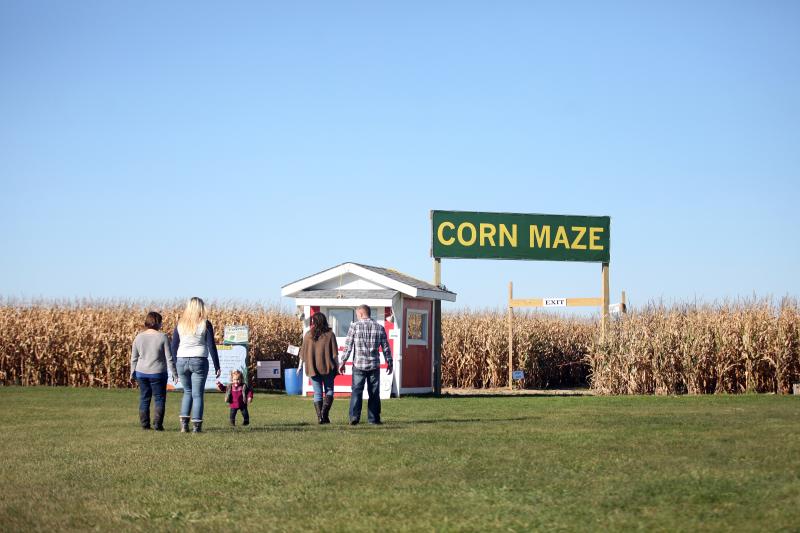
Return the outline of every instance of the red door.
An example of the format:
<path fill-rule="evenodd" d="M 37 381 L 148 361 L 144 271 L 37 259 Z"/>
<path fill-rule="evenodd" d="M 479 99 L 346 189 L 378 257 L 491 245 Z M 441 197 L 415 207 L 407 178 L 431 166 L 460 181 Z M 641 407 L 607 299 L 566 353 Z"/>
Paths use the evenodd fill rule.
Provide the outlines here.
<path fill-rule="evenodd" d="M 401 334 L 403 347 L 403 363 L 401 383 L 402 388 L 432 387 L 432 352 L 431 348 L 432 326 L 432 302 L 428 300 L 405 299 L 403 305 L 403 326 L 404 330 Z"/>

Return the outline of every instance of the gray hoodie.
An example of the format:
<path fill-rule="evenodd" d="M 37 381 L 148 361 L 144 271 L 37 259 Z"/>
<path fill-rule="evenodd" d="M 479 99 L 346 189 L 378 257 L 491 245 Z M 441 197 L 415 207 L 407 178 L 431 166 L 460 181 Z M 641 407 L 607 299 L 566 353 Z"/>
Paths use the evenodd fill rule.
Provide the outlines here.
<path fill-rule="evenodd" d="M 138 334 L 133 343 L 131 357 L 131 374 L 138 372 L 145 374 L 161 374 L 167 372 L 167 367 L 173 376 L 177 376 L 177 372 L 171 351 L 168 337 L 163 332 L 148 332 L 147 330 Z"/>

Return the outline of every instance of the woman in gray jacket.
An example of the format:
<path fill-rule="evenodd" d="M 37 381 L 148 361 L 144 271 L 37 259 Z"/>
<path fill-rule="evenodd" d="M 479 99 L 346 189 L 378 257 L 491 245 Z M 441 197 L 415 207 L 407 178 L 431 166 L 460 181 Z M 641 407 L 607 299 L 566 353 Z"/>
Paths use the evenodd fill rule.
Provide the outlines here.
<path fill-rule="evenodd" d="M 147 315 L 145 322 L 145 330 L 138 334 L 133 343 L 131 357 L 131 379 L 138 382 L 140 393 L 139 416 L 142 429 L 150 429 L 150 409 L 151 397 L 155 397 L 155 406 L 153 420 L 153 428 L 158 431 L 163 431 L 163 422 L 165 410 L 166 394 L 166 389 L 168 378 L 168 367 L 175 381 L 178 377 L 170 346 L 169 340 L 165 334 L 159 331 L 162 324 L 162 317 L 159 313 L 150 311 Z"/>

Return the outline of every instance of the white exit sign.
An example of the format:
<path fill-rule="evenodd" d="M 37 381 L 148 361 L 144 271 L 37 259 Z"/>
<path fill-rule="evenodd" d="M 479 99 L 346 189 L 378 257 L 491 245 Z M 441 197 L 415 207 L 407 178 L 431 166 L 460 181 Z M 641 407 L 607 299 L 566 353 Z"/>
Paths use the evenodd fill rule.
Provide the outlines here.
<path fill-rule="evenodd" d="M 567 302 L 566 298 L 543 298 L 543 307 L 567 307 Z"/>

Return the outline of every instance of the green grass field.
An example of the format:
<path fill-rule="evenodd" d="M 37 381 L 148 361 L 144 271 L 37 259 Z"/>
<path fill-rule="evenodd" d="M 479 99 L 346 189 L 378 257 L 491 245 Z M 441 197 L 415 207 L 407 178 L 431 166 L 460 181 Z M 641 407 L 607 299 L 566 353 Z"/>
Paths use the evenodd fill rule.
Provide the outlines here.
<path fill-rule="evenodd" d="M 640 397 L 482 397 L 406 398 L 384 402 L 384 427 L 345 426 L 347 400 L 336 399 L 329 427 L 316 425 L 308 399 L 258 393 L 251 409 L 252 426 L 229 429 L 221 394 L 207 395 L 206 433 L 199 435 L 177 433 L 179 394 L 168 395 L 166 432 L 143 431 L 137 427 L 137 391 L 48 388 L 0 388 L 0 528 L 4 531 L 37 530 L 224 530 L 452 531 L 601 530 L 800 530 L 800 398 L 766 396 Z"/>

